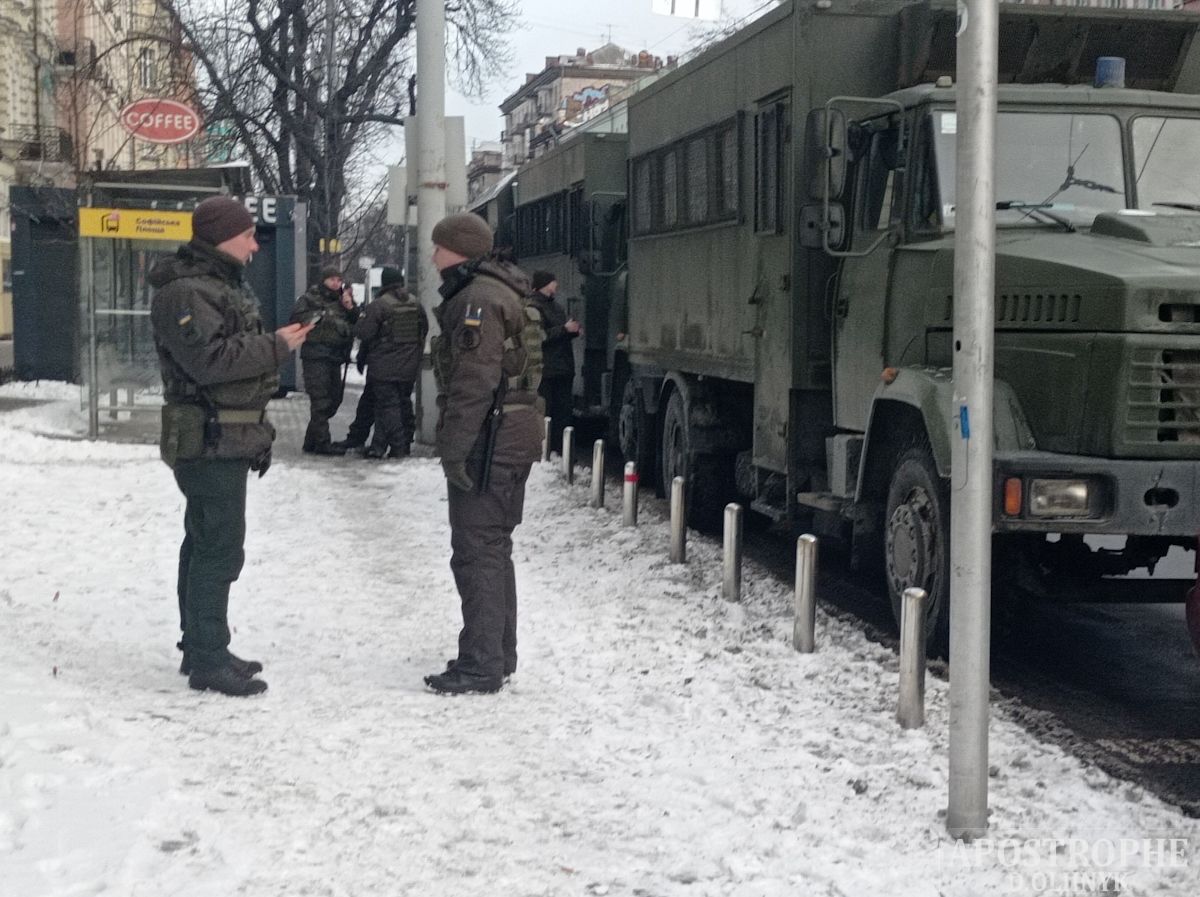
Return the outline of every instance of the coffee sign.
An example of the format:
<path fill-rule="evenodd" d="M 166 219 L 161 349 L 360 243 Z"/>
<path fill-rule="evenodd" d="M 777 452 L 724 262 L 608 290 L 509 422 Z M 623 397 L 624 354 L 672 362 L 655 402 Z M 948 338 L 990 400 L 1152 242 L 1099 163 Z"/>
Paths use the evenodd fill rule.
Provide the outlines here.
<path fill-rule="evenodd" d="M 147 98 L 133 102 L 120 112 L 121 123 L 135 138 L 158 144 L 175 144 L 189 140 L 198 133 L 200 126 L 200 117 L 193 109 L 181 102 L 164 98 Z"/>

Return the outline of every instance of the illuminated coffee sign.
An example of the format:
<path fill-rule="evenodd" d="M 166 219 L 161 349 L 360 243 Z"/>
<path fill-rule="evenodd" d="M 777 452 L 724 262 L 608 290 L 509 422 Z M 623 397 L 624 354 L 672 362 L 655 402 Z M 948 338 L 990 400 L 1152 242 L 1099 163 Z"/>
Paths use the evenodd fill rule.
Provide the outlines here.
<path fill-rule="evenodd" d="M 189 140 L 197 134 L 200 128 L 200 117 L 192 108 L 181 102 L 164 98 L 146 98 L 130 104 L 120 112 L 120 122 L 137 139 L 159 144 L 175 144 Z"/>

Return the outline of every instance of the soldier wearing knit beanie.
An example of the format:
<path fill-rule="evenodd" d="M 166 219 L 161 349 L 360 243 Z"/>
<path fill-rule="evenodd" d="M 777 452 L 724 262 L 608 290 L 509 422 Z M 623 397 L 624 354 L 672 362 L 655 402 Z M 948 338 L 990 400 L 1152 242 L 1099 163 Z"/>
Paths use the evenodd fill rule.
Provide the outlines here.
<path fill-rule="evenodd" d="M 491 252 L 494 244 L 494 235 L 488 224 L 480 217 L 472 213 L 460 213 L 447 216 L 436 224 L 432 233 L 432 243 L 468 260 L 479 258 Z"/>
<path fill-rule="evenodd" d="M 192 221 L 193 239 L 214 247 L 253 228 L 255 224 L 254 218 L 242 204 L 226 196 L 213 196 L 199 203 L 193 212 Z"/>

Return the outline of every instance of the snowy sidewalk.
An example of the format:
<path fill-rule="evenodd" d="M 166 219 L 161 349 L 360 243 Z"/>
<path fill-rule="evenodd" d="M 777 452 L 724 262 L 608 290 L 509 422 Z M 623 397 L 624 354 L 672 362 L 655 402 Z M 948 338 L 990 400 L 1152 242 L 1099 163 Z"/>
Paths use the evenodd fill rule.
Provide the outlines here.
<path fill-rule="evenodd" d="M 178 672 L 175 562 L 182 525 L 182 498 L 154 448 L 47 439 L 79 425 L 68 388 L 9 384 L 0 396 L 47 395 L 60 400 L 0 415 L 0 891 L 5 897 L 275 895 L 488 895 L 844 895 L 848 897 L 1052 893 L 1070 870 L 1122 885 L 1122 893 L 1188 897 L 1200 891 L 1198 822 L 999 720 L 992 725 L 991 840 L 1057 839 L 1063 846 L 1022 856 L 952 846 L 939 813 L 946 803 L 946 685 L 930 679 L 926 730 L 904 733 L 894 724 L 896 658 L 847 624 L 819 614 L 817 655 L 792 652 L 788 587 L 749 566 L 740 606 L 720 600 L 719 546 L 693 539 L 685 568 L 666 564 L 668 529 L 652 510 L 637 530 L 622 529 L 615 483 L 605 511 L 587 508 L 587 473 L 569 488 L 549 465 L 535 467 L 515 551 L 520 596 L 519 671 L 499 696 L 441 697 L 421 684 L 453 654 L 460 619 L 450 571 L 444 480 L 433 458 L 380 465 L 349 459 L 280 458 L 264 480 L 251 479 L 246 567 L 232 594 L 233 650 L 266 663 L 267 694 L 243 700 L 190 691 Z M 1108 859 L 1103 844 L 1177 838 L 1171 854 Z"/>

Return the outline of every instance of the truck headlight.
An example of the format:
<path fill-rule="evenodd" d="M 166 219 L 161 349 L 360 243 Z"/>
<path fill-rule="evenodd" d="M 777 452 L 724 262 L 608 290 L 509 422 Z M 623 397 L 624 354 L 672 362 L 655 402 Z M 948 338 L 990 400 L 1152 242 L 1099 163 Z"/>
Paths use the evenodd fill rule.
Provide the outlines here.
<path fill-rule="evenodd" d="M 1086 480 L 1060 479 L 1031 479 L 1029 482 L 1028 511 L 1031 517 L 1088 517 L 1090 502 L 1090 483 Z"/>

